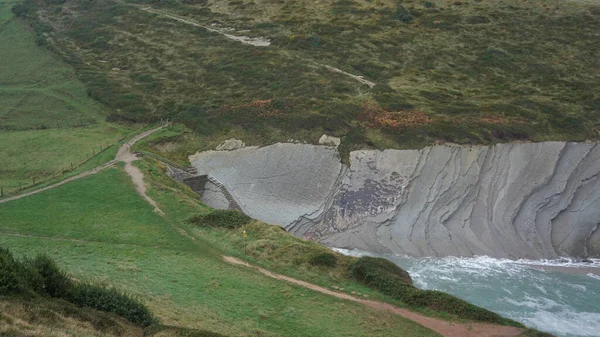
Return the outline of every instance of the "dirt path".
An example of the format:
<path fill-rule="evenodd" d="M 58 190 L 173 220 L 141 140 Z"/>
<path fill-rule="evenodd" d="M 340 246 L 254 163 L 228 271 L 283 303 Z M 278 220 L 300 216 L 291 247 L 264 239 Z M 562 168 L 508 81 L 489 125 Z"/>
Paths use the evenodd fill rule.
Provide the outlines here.
<path fill-rule="evenodd" d="M 412 311 L 381 302 L 359 298 L 343 293 L 337 292 L 303 281 L 282 275 L 273 273 L 262 268 L 253 266 L 236 258 L 223 255 L 223 259 L 227 262 L 236 265 L 240 265 L 251 268 L 255 268 L 264 275 L 280 280 L 286 281 L 308 289 L 339 298 L 359 303 L 375 309 L 388 311 L 409 319 L 446 337 L 504 337 L 519 336 L 524 330 L 519 328 L 482 323 L 477 323 L 463 324 L 447 322 L 433 317 L 428 317 Z"/>
<path fill-rule="evenodd" d="M 220 30 L 207 27 L 194 22 L 189 21 L 185 19 L 167 14 L 161 12 L 153 9 L 149 7 L 140 7 L 140 9 L 148 12 L 166 17 L 180 22 L 207 30 L 224 36 L 229 39 L 243 43 L 259 47 L 265 47 L 270 45 L 270 41 L 268 39 L 260 37 L 254 38 L 253 37 L 234 35 L 228 34 Z"/>
<path fill-rule="evenodd" d="M 143 182 L 143 174 L 139 169 L 131 164 L 132 161 L 137 160 L 137 158 L 130 150 L 131 146 L 140 140 L 156 131 L 157 131 L 168 125 L 163 125 L 163 126 L 150 130 L 144 132 L 137 135 L 132 139 L 120 147 L 116 156 L 114 159 L 106 163 L 72 177 L 66 179 L 49 186 L 0 200 L 0 204 L 14 200 L 20 199 L 58 187 L 73 181 L 78 180 L 97 173 L 107 168 L 111 167 L 118 162 L 122 161 L 126 163 L 125 169 L 132 178 L 136 186 L 137 192 L 155 207 L 155 211 L 162 215 L 163 213 L 157 206 L 155 202 L 145 194 L 146 188 Z"/>
<path fill-rule="evenodd" d="M 201 25 L 197 23 L 175 16 L 167 14 L 149 7 L 138 7 L 142 10 L 184 23 L 190 25 L 208 30 L 222 35 L 229 39 L 243 43 L 260 47 L 266 47 L 270 45 L 270 41 L 265 38 L 253 38 L 245 36 L 239 36 L 228 34 L 222 31 Z M 348 76 L 361 83 L 372 88 L 377 84 L 366 79 L 362 76 L 352 74 L 335 67 L 327 65 L 314 61 L 305 59 L 301 57 L 294 55 L 304 61 L 309 62 L 322 67 L 332 72 L 339 73 Z"/>
<path fill-rule="evenodd" d="M 143 181 L 143 174 L 140 169 L 132 165 L 132 162 L 138 159 L 136 155 L 131 152 L 130 147 L 141 139 L 164 127 L 163 125 L 161 127 L 147 131 L 138 135 L 131 140 L 120 147 L 115 159 L 117 161 L 121 161 L 125 162 L 125 170 L 132 179 L 136 187 L 136 191 L 150 204 L 154 207 L 154 211 L 164 216 L 164 212 L 158 207 L 157 203 L 146 194 L 147 187 L 145 185 Z"/>

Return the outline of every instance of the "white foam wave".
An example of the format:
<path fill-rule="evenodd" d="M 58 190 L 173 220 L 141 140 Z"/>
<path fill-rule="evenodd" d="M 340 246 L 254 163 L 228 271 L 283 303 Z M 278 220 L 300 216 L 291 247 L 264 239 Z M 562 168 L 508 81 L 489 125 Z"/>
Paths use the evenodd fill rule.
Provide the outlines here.
<path fill-rule="evenodd" d="M 495 258 L 487 256 L 459 257 L 450 256 L 441 258 L 431 257 L 426 257 L 416 258 L 404 255 L 390 255 L 388 256 L 404 259 L 413 259 L 425 262 L 436 262 L 434 263 L 441 266 L 445 265 L 458 266 L 468 269 L 474 269 L 469 272 L 496 271 L 498 267 L 509 265 L 550 266 L 574 268 L 596 268 L 600 270 L 600 259 L 588 259 L 589 262 L 584 262 L 580 259 L 565 258 L 553 259 L 543 259 L 537 260 L 521 259 L 515 260 L 503 258 Z M 380 256 L 380 254 L 376 254 L 364 251 L 353 249 L 331 248 L 333 250 L 345 255 L 357 257 L 364 256 Z"/>
<path fill-rule="evenodd" d="M 592 273 L 588 273 L 587 276 L 593 278 L 597 280 L 600 280 L 600 275 L 597 275 Z"/>
<path fill-rule="evenodd" d="M 514 319 L 539 330 L 546 331 L 561 337 L 600 337 L 600 283 L 596 282 L 600 277 L 594 270 L 586 276 L 587 270 L 574 273 L 556 273 L 543 271 L 550 268 L 532 268 L 536 266 L 552 266 L 566 268 L 596 268 L 600 271 L 600 259 L 595 259 L 590 263 L 569 259 L 543 260 L 522 260 L 499 259 L 486 256 L 430 258 L 415 258 L 399 255 L 383 255 L 357 250 L 333 249 L 341 253 L 352 256 L 378 256 L 387 258 L 408 271 L 417 287 L 444 291 L 465 299 L 475 304 L 497 312 L 506 317 Z"/>
<path fill-rule="evenodd" d="M 542 310 L 560 309 L 561 305 L 551 299 L 545 298 L 534 297 L 526 295 L 522 300 L 517 300 L 509 298 L 505 298 L 502 300 L 516 306 L 527 307 L 537 311 Z"/>
<path fill-rule="evenodd" d="M 553 312 L 545 310 L 538 310 L 530 317 L 524 317 L 523 322 L 527 325 L 543 331 L 548 331 L 557 335 L 568 336 L 575 336 L 596 337 L 600 336 L 600 313 L 582 312 L 577 312 L 564 310 L 557 312 Z"/>

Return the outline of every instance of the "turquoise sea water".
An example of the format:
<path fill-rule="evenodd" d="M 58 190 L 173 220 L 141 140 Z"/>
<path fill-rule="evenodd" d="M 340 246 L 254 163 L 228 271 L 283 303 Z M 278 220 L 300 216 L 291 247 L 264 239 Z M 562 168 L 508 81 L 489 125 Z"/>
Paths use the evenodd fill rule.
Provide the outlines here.
<path fill-rule="evenodd" d="M 594 260 L 594 263 L 580 263 L 567 260 L 518 260 L 496 259 L 485 256 L 466 258 L 451 257 L 441 258 L 413 258 L 405 256 L 384 255 L 355 250 L 334 249 L 348 255 L 359 256 L 367 255 L 384 257 L 392 261 L 409 272 L 416 286 L 420 288 L 440 290 L 451 294 L 542 331 L 546 331 L 561 337 L 579 337 L 600 336 L 600 275 L 600 260 Z M 552 267 L 560 267 L 580 274 L 538 269 L 552 269 Z"/>

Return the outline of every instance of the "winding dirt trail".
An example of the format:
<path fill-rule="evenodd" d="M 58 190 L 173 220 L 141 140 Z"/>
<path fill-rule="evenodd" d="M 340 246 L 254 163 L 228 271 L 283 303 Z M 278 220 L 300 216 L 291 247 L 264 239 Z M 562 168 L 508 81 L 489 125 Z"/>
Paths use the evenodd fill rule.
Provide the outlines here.
<path fill-rule="evenodd" d="M 145 185 L 143 181 L 143 174 L 140 169 L 132 165 L 132 162 L 138 159 L 138 157 L 130 151 L 132 145 L 156 131 L 166 126 L 165 125 L 158 128 L 146 131 L 138 135 L 120 147 L 115 159 L 117 162 L 120 161 L 125 162 L 125 170 L 132 179 L 136 187 L 136 191 L 150 204 L 154 207 L 154 211 L 160 215 L 164 215 L 164 212 L 158 207 L 157 203 L 146 194 L 147 187 Z"/>
<path fill-rule="evenodd" d="M 231 40 L 237 41 L 242 43 L 259 47 L 267 47 L 271 44 L 269 40 L 265 38 L 253 38 L 245 36 L 239 36 L 228 34 L 222 31 L 204 26 L 177 16 L 170 15 L 149 7 L 142 7 L 138 6 L 138 8 L 144 11 L 166 17 L 167 18 L 178 21 L 185 24 L 190 25 L 208 30 L 208 31 L 220 34 Z M 352 78 L 357 81 L 372 88 L 376 85 L 376 83 L 368 80 L 360 75 L 355 75 L 347 72 L 335 67 L 317 62 L 312 60 L 308 60 L 296 55 L 292 55 L 302 60 L 324 68 L 332 72 L 339 73 Z"/>
<path fill-rule="evenodd" d="M 223 256 L 223 259 L 230 264 L 239 265 L 256 269 L 264 275 L 280 280 L 286 281 L 308 289 L 338 298 L 359 303 L 372 308 L 391 312 L 413 321 L 446 337 L 508 337 L 519 336 L 524 330 L 520 328 L 482 323 L 475 323 L 463 324 L 447 322 L 433 317 L 428 317 L 412 311 L 381 302 L 359 298 L 343 293 L 333 291 L 323 287 L 282 275 L 274 273 L 259 267 L 253 266 L 236 258 L 228 256 Z"/>
<path fill-rule="evenodd" d="M 135 144 L 138 141 L 167 126 L 168 124 L 140 133 L 119 148 L 117 155 L 114 159 L 106 163 L 84 172 L 51 185 L 38 189 L 11 197 L 2 199 L 0 199 L 0 204 L 11 201 L 20 199 L 58 187 L 73 181 L 78 180 L 97 173 L 107 168 L 111 167 L 115 164 L 122 161 L 126 163 L 125 170 L 131 176 L 136 188 L 137 192 L 152 205 L 155 207 L 155 211 L 162 215 L 164 214 L 158 207 L 156 203 L 149 197 L 145 194 L 146 188 L 143 182 L 143 174 L 139 169 L 131 164 L 134 161 L 138 159 L 131 151 L 131 146 Z"/>

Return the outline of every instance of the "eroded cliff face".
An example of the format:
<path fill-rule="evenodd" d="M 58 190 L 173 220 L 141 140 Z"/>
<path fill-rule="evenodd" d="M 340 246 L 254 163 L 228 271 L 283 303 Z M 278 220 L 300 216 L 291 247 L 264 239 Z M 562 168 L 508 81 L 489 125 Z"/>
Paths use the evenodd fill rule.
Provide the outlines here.
<path fill-rule="evenodd" d="M 515 258 L 555 258 L 559 256 L 600 256 L 600 147 L 595 143 L 546 142 L 505 144 L 493 146 L 433 146 L 418 150 L 365 150 L 351 152 L 351 167 L 342 165 L 334 147 L 299 144 L 278 144 L 261 148 L 246 148 L 233 151 L 210 151 L 191 156 L 190 160 L 201 174 L 210 174 L 223 183 L 251 216 L 270 223 L 280 224 L 295 235 L 319 241 L 332 246 L 417 256 L 480 255 Z"/>

